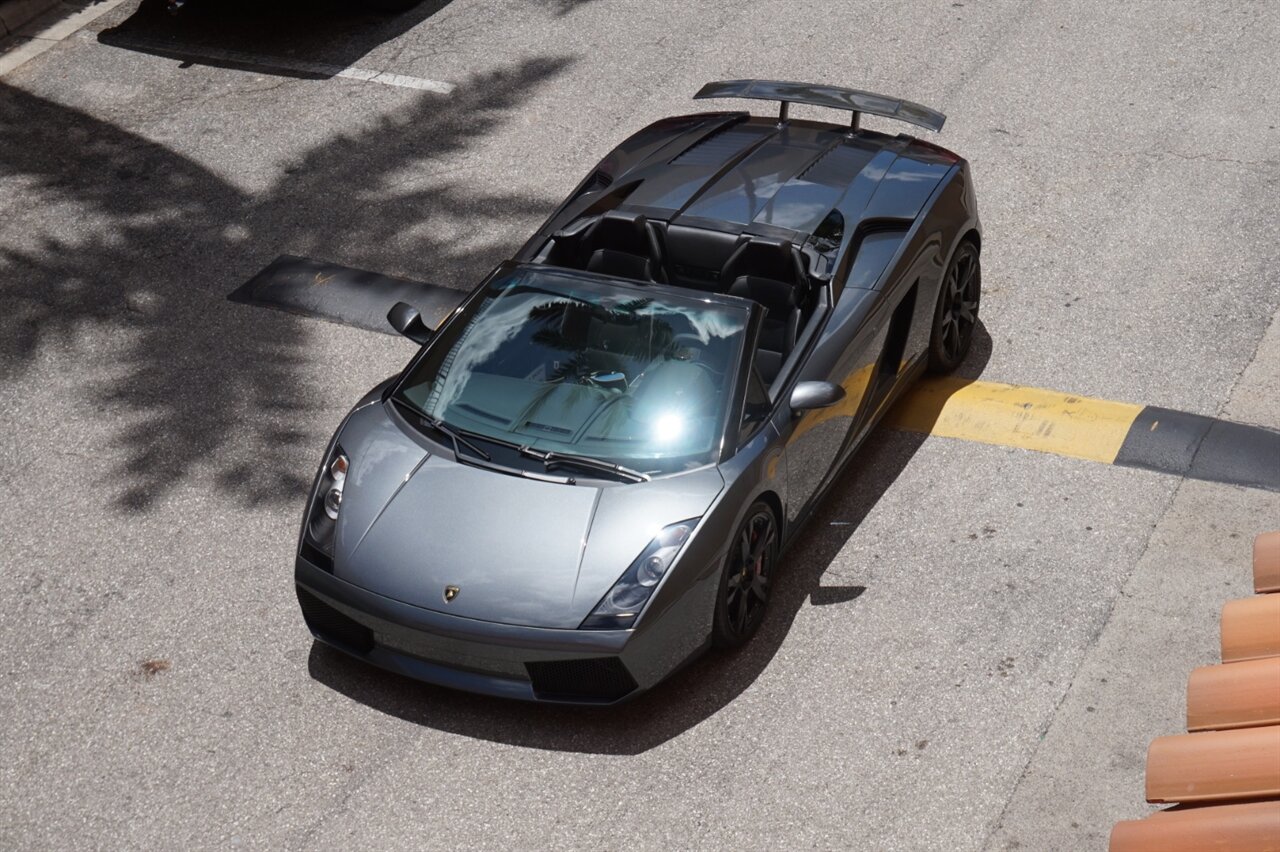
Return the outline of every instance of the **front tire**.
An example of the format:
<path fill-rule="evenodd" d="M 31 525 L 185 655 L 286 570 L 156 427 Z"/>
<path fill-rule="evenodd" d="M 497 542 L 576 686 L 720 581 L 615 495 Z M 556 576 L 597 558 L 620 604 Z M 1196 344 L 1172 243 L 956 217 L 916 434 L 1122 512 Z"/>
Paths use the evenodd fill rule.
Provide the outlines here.
<path fill-rule="evenodd" d="M 978 248 L 974 243 L 964 240 L 957 249 L 943 278 L 933 321 L 929 349 L 929 370 L 933 373 L 948 373 L 954 371 L 968 354 L 977 322 L 981 296 L 981 272 Z"/>
<path fill-rule="evenodd" d="M 758 629 L 766 610 L 779 549 L 777 521 L 770 506 L 763 502 L 756 502 L 749 509 L 734 538 L 721 575 L 713 622 L 712 638 L 714 646 L 721 648 L 736 648 L 746 643 Z"/>

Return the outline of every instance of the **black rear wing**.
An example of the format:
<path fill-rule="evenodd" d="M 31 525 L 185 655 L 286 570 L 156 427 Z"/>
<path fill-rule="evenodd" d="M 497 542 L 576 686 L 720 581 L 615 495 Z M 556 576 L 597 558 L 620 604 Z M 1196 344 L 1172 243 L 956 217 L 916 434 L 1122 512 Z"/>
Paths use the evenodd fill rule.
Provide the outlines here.
<path fill-rule="evenodd" d="M 780 120 L 786 120 L 788 103 L 799 103 L 852 111 L 851 127 L 857 129 L 860 113 L 867 113 L 896 119 L 935 131 L 941 131 L 946 118 L 944 114 L 912 102 L 854 89 L 831 86 L 767 80 L 735 80 L 708 83 L 695 95 L 694 99 L 723 98 L 739 98 L 781 101 Z"/>

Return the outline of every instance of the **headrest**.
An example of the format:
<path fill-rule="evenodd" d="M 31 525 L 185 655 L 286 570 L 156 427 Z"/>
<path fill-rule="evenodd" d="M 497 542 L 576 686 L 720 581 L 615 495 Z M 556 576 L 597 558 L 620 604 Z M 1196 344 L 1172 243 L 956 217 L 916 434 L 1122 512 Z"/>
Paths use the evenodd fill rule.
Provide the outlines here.
<path fill-rule="evenodd" d="M 610 249 L 597 249 L 591 256 L 586 268 L 591 272 L 645 282 L 652 281 L 649 258 Z"/>
<path fill-rule="evenodd" d="M 748 275 L 795 283 L 802 282 L 806 279 L 802 267 L 796 260 L 797 252 L 792 244 L 786 241 L 753 235 L 743 235 L 736 249 L 725 263 L 721 273 L 722 280 L 732 281 L 743 275 Z"/>
<path fill-rule="evenodd" d="M 646 225 L 647 219 L 642 215 L 627 211 L 610 210 L 603 214 L 599 220 L 583 235 L 590 247 L 603 248 L 640 254 L 647 254 L 649 249 Z"/>
<path fill-rule="evenodd" d="M 731 295 L 750 299 L 760 304 L 769 311 L 790 311 L 796 307 L 796 293 L 792 285 L 774 279 L 756 276 L 741 276 L 735 279 L 728 292 Z"/>

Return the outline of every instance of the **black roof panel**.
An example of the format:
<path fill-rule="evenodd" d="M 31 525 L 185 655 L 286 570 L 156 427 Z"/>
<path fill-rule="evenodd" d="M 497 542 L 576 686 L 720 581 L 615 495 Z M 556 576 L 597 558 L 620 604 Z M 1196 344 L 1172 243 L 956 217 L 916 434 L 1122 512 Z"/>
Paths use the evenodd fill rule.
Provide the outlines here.
<path fill-rule="evenodd" d="M 745 225 L 751 223 L 779 190 L 823 155 L 832 143 L 826 139 L 821 141 L 810 131 L 794 132 L 786 126 L 775 130 L 770 139 L 739 160 L 682 211 L 686 215 Z"/>
<path fill-rule="evenodd" d="M 727 163 L 731 163 L 745 151 L 772 135 L 772 128 L 742 124 L 719 130 L 696 142 L 665 165 L 655 164 L 643 169 L 646 178 L 627 198 L 627 207 L 639 207 L 677 212 L 685 207 L 699 190 L 703 189 Z"/>
<path fill-rule="evenodd" d="M 876 187 L 885 179 L 910 185 L 911 192 L 875 215 L 914 216 L 920 206 L 908 209 L 917 200 L 922 204 L 950 166 L 942 163 L 925 163 L 915 156 L 914 140 L 866 131 L 857 132 L 820 122 L 794 120 L 780 123 L 762 117 L 713 115 L 701 131 L 684 124 L 680 143 L 649 150 L 649 155 L 634 159 L 613 181 L 635 184 L 618 207 L 676 224 L 721 227 L 731 232 L 751 231 L 807 237 L 834 208 L 855 222 L 870 213 Z"/>
<path fill-rule="evenodd" d="M 964 161 L 946 149 L 903 135 L 895 136 L 807 120 L 780 121 L 737 111 L 669 117 L 640 130 L 609 153 L 524 248 L 531 256 L 543 247 L 548 236 L 611 210 L 630 217 L 642 216 L 671 228 L 674 243 L 697 231 L 732 235 L 749 234 L 801 245 L 836 211 L 847 241 L 860 222 L 870 218 L 915 219 L 946 174 Z M 695 239 L 703 244 L 710 236 Z"/>
<path fill-rule="evenodd" d="M 878 151 L 876 147 L 841 144 L 832 148 L 798 175 L 779 188 L 762 210 L 753 218 L 754 222 L 785 228 L 809 235 L 848 191 L 849 187 Z"/>

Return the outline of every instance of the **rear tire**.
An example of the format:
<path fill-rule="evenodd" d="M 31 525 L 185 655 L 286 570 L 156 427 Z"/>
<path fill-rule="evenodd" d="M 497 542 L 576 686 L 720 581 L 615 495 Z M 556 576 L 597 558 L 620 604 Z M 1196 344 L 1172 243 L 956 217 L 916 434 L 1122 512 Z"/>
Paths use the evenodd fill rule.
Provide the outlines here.
<path fill-rule="evenodd" d="M 778 524 L 771 507 L 762 501 L 751 506 L 733 539 L 721 575 L 713 621 L 712 641 L 716 648 L 734 648 L 742 646 L 754 635 L 763 619 L 766 610 L 779 549 Z"/>
<path fill-rule="evenodd" d="M 929 371 L 933 373 L 948 373 L 954 371 L 967 356 L 978 319 L 981 296 L 981 270 L 977 245 L 965 239 L 957 249 L 943 278 L 933 320 L 929 349 Z"/>

